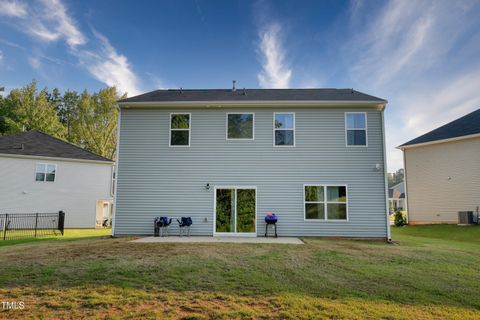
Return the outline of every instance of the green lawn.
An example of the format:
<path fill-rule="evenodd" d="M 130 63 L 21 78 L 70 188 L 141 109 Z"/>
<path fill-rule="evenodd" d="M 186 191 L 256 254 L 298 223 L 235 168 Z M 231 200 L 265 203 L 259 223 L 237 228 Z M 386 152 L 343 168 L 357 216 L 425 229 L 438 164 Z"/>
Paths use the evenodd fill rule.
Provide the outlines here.
<path fill-rule="evenodd" d="M 54 235 L 42 236 L 37 238 L 29 237 L 25 237 L 20 239 L 6 240 L 0 240 L 0 247 L 4 246 L 8 246 L 16 244 L 28 243 L 37 242 L 50 241 L 54 240 L 54 241 L 77 240 L 83 238 L 93 237 L 97 237 L 111 234 L 111 229 L 64 229 L 64 235 Z M 10 231 L 6 234 L 11 235 L 13 231 Z M 2 231 L 0 229 L 0 235 L 2 235 Z"/>
<path fill-rule="evenodd" d="M 166 318 L 171 319 L 315 319 L 320 318 L 343 319 L 480 319 L 480 313 L 480 277 L 480 227 L 434 226 L 392 228 L 393 238 L 400 243 L 395 245 L 374 241 L 361 241 L 307 238 L 305 245 L 206 244 L 148 244 L 130 243 L 131 238 L 92 237 L 90 232 L 84 239 L 47 240 L 0 246 L 0 301 L 25 301 L 25 310 L 0 311 L 0 317 L 11 319 L 38 318 L 76 318 L 80 317 L 142 319 Z"/>

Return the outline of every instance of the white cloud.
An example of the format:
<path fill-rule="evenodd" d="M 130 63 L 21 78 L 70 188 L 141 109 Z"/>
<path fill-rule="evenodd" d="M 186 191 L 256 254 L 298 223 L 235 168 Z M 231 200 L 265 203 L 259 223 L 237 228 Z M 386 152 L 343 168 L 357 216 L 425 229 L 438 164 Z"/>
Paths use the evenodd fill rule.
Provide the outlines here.
<path fill-rule="evenodd" d="M 38 24 L 46 31 L 51 30 L 50 35 L 56 35 L 56 39 L 52 37 L 53 41 L 59 38 L 65 39 L 68 45 L 72 47 L 86 43 L 86 38 L 78 28 L 74 20 L 68 15 L 65 7 L 60 0 L 40 0 L 42 6 L 41 10 L 43 14 L 39 18 L 40 23 Z M 30 31 L 35 34 L 35 29 Z"/>
<path fill-rule="evenodd" d="M 292 74 L 292 70 L 285 61 L 285 51 L 282 45 L 280 37 L 281 33 L 281 26 L 276 23 L 272 23 L 260 31 L 259 35 L 260 39 L 259 48 L 262 60 L 262 70 L 257 76 L 261 88 L 288 88 Z"/>
<path fill-rule="evenodd" d="M 22 17 L 26 16 L 27 12 L 24 4 L 20 3 L 16 1 L 0 1 L 0 15 L 8 16 L 13 17 Z"/>
<path fill-rule="evenodd" d="M 372 15 L 372 8 L 352 3 L 350 22 L 353 30 L 343 50 L 350 69 L 346 71 L 354 86 L 362 90 L 388 99 L 390 103 L 387 108 L 386 119 L 387 152 L 390 171 L 403 166 L 401 153 L 395 147 L 415 137 L 465 114 L 480 106 L 480 98 L 477 91 L 480 86 L 480 61 L 474 58 L 480 56 L 480 45 L 473 44 L 480 34 L 477 21 L 478 9 L 472 1 L 420 1 L 415 2 L 403 1 L 389 1 Z M 359 16 L 372 16 L 376 18 L 362 21 L 365 25 L 361 27 L 362 20 Z"/>
<path fill-rule="evenodd" d="M 4 56 L 2 51 L 0 49 L 0 65 L 3 61 Z"/>
<path fill-rule="evenodd" d="M 136 75 L 132 70 L 127 58 L 123 55 L 118 53 L 106 37 L 95 31 L 93 31 L 98 44 L 95 50 L 73 50 L 74 54 L 79 58 L 80 62 L 89 72 L 97 80 L 105 83 L 110 86 L 116 86 L 117 90 L 121 93 L 127 92 L 130 96 L 141 93 L 138 82 L 138 79 Z"/>
<path fill-rule="evenodd" d="M 127 92 L 131 95 L 140 93 L 139 81 L 130 64 L 127 57 L 117 52 L 106 37 L 92 29 L 93 38 L 89 39 L 82 31 L 61 0 L 37 0 L 37 4 L 28 6 L 23 3 L 15 2 L 15 8 L 22 8 L 24 14 L 18 15 L 15 26 L 21 31 L 42 42 L 53 42 L 64 41 L 68 47 L 71 54 L 78 58 L 80 64 L 97 80 L 110 86 L 116 86 L 120 93 Z M 41 53 L 37 52 L 28 58 L 29 64 L 37 71 L 41 68 L 43 58 L 55 63 L 56 59 L 43 56 Z M 0 5 L 7 3 L 3 1 Z"/>

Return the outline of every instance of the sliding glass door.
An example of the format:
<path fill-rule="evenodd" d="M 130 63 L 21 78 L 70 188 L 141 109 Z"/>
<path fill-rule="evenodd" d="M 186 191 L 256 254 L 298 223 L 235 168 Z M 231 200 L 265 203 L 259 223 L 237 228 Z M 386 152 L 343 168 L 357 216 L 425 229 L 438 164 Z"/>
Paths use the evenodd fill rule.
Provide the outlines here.
<path fill-rule="evenodd" d="M 215 234 L 237 234 L 254 235 L 256 232 L 256 189 L 253 187 L 219 187 L 215 189 Z"/>

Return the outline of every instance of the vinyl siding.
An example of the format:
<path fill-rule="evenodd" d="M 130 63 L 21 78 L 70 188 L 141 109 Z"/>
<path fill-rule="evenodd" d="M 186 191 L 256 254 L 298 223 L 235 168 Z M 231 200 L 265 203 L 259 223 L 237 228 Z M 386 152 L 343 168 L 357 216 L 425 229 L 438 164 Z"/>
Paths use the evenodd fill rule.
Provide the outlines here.
<path fill-rule="evenodd" d="M 112 163 L 102 164 L 61 160 L 57 159 L 39 159 L 17 158 L 5 156 L 0 156 L 0 206 L 0 213 L 53 213 L 62 210 L 66 213 L 65 228 L 95 228 L 96 200 L 113 201 L 111 194 L 111 185 Z M 35 167 L 37 163 L 57 164 L 57 171 L 55 182 L 35 182 Z"/>
<path fill-rule="evenodd" d="M 404 151 L 406 169 L 407 195 L 409 222 L 413 224 L 438 223 L 457 223 L 458 211 L 475 211 L 480 204 L 480 138 L 469 139 L 409 148 Z"/>
<path fill-rule="evenodd" d="M 192 235 L 213 235 L 214 186 L 257 186 L 257 235 L 264 234 L 263 216 L 268 212 L 273 211 L 279 216 L 278 231 L 281 236 L 301 236 L 386 237 L 385 188 L 384 172 L 375 170 L 376 163 L 383 165 L 383 149 L 381 111 L 370 109 L 363 110 L 343 108 L 231 108 L 122 109 L 121 113 L 115 229 L 115 235 L 134 234 L 153 234 L 153 217 L 160 216 L 178 217 L 189 216 L 193 217 Z M 331 184 L 348 185 L 348 195 L 349 221 L 336 222 L 304 221 L 303 184 Z M 255 141 L 226 141 L 226 112 L 255 112 Z M 348 111 L 368 111 L 368 147 L 345 147 L 345 119 L 343 114 Z M 273 113 L 277 111 L 294 111 L 296 124 L 296 147 L 273 147 Z M 169 148 L 169 112 L 191 112 L 191 148 Z M 211 185 L 211 190 L 205 190 L 206 183 Z M 174 233 L 176 223 L 172 223 Z"/>

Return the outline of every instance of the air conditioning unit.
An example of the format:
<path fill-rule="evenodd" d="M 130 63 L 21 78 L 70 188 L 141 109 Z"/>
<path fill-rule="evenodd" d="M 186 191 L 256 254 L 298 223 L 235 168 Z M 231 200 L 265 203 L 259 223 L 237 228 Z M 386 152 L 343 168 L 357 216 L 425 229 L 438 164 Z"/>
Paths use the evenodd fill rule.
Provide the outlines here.
<path fill-rule="evenodd" d="M 474 223 L 473 212 L 471 211 L 459 211 L 458 214 L 458 225 L 470 225 Z"/>

